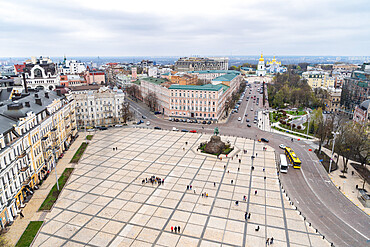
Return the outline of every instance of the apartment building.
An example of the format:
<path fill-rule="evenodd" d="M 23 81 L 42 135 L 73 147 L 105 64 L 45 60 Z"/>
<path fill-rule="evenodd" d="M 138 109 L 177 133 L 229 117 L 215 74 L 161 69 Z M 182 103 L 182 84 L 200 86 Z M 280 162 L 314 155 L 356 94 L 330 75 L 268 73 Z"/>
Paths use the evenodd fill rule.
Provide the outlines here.
<path fill-rule="evenodd" d="M 198 82 L 198 78 L 196 75 L 180 73 L 176 73 L 178 74 L 172 75 L 170 76 L 170 80 L 172 84 L 187 85 L 196 85 Z"/>
<path fill-rule="evenodd" d="M 336 113 L 340 112 L 341 106 L 340 107 L 341 94 L 341 90 L 339 89 L 335 89 L 337 90 L 329 90 L 329 95 L 328 99 L 325 100 L 325 106 L 326 106 L 325 110 L 328 111 L 335 113 Z"/>
<path fill-rule="evenodd" d="M 143 78 L 139 80 L 139 85 L 142 98 L 141 100 L 145 100 L 150 93 L 154 94 L 157 102 L 157 105 L 156 110 L 161 111 L 164 115 L 168 115 L 169 113 L 169 93 L 168 89 L 172 83 L 169 81 L 165 79 L 147 77 L 149 78 Z"/>
<path fill-rule="evenodd" d="M 18 214 L 20 207 L 26 203 L 32 195 L 34 190 L 48 175 L 48 171 L 52 170 L 56 164 L 56 160 L 69 146 L 71 142 L 77 134 L 74 106 L 74 101 L 66 98 L 58 91 L 45 92 L 47 91 L 30 90 L 29 92 L 12 96 L 12 101 L 3 101 L 0 107 L 0 216 L 0 225 L 2 228 L 14 221 Z"/>
<path fill-rule="evenodd" d="M 67 87 L 72 86 L 80 86 L 85 85 L 87 84 L 85 79 L 83 76 L 77 75 L 60 75 L 59 77 L 59 81 L 60 85 Z"/>
<path fill-rule="evenodd" d="M 330 75 L 328 72 L 326 72 L 318 70 L 312 70 L 310 71 L 305 72 L 301 75 L 307 80 L 308 86 L 309 84 L 312 89 L 317 88 L 327 88 L 325 89 L 334 88 L 335 86 L 335 78 L 331 76 Z"/>
<path fill-rule="evenodd" d="M 351 77 L 345 78 L 343 86 L 342 85 L 341 105 L 344 109 L 344 111 L 350 114 L 354 112 L 356 106 L 369 99 L 370 99 L 370 70 L 366 71 L 363 65 L 363 70 L 359 70 L 353 71 Z"/>
<path fill-rule="evenodd" d="M 214 79 L 220 76 L 227 74 L 233 73 L 237 74 L 241 74 L 242 73 L 238 71 L 228 70 L 206 70 L 202 71 L 191 71 L 185 72 L 191 75 L 195 75 L 199 78 L 198 79 L 207 83 L 209 83 Z"/>
<path fill-rule="evenodd" d="M 116 88 L 112 89 L 107 88 L 100 85 L 88 85 L 86 86 L 82 86 L 70 87 L 71 91 L 70 93 L 71 97 L 75 100 L 76 108 L 76 114 L 77 122 L 79 127 L 86 126 L 102 126 L 118 124 L 122 123 L 123 121 L 120 115 L 120 110 L 124 102 L 125 96 L 122 90 Z"/>
<path fill-rule="evenodd" d="M 59 85 L 59 82 L 57 80 L 57 73 L 58 75 L 56 64 L 54 64 L 50 58 L 44 57 L 34 58 L 36 57 L 32 57 L 28 60 L 26 60 L 24 66 L 17 66 L 19 67 L 23 67 L 22 71 L 25 75 L 26 80 L 27 82 L 27 86 L 31 88 L 40 88 L 44 89 L 51 90 L 55 89 L 56 85 Z"/>
<path fill-rule="evenodd" d="M 74 60 L 67 60 L 65 56 L 64 59 L 62 63 L 60 64 L 58 69 L 60 73 L 64 75 L 71 74 L 78 74 L 83 73 L 86 69 L 86 68 L 85 64 L 80 61 Z"/>

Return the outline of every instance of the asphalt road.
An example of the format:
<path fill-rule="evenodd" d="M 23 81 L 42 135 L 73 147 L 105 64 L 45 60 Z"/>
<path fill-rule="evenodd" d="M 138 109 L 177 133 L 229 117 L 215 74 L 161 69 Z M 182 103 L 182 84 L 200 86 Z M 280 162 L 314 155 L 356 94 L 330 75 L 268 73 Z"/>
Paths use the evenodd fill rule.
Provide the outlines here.
<path fill-rule="evenodd" d="M 162 128 L 171 130 L 173 126 L 179 129 L 196 130 L 199 132 L 213 133 L 215 127 L 219 128 L 220 134 L 227 135 L 239 136 L 252 139 L 259 139 L 263 137 L 270 140 L 269 145 L 279 153 L 284 153 L 278 146 L 282 143 L 292 147 L 298 156 L 302 161 L 302 165 L 301 169 L 296 169 L 290 168 L 287 174 L 280 174 L 281 181 L 284 188 L 291 200 L 298 209 L 315 228 L 331 242 L 336 246 L 370 246 L 370 217 L 355 205 L 339 191 L 331 181 L 323 167 L 314 153 L 309 150 L 312 143 L 308 141 L 294 139 L 293 143 L 290 138 L 279 134 L 263 131 L 257 128 L 257 124 L 253 123 L 255 112 L 263 110 L 262 99 L 262 95 L 256 92 L 257 86 L 253 85 L 250 95 L 248 88 L 238 113 L 233 113 L 227 124 L 218 124 L 206 125 L 190 123 L 172 122 L 163 119 L 162 116 L 157 117 L 141 104 L 131 101 L 131 105 L 139 117 L 142 115 L 146 116 L 151 123 L 151 127 L 158 126 Z M 247 96 L 255 96 L 260 98 L 258 107 L 252 99 L 246 100 Z M 252 126 L 248 129 L 246 119 L 249 119 Z M 237 121 L 240 116 L 243 121 Z M 248 116 L 244 117 L 247 112 Z"/>

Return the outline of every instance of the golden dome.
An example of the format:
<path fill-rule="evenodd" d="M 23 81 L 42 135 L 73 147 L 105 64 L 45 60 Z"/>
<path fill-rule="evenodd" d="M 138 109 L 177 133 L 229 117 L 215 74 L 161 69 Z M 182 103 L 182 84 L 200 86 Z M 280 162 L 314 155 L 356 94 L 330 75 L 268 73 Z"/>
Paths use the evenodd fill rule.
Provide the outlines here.
<path fill-rule="evenodd" d="M 260 57 L 259 61 L 264 61 L 263 54 L 261 52 L 261 59 Z"/>

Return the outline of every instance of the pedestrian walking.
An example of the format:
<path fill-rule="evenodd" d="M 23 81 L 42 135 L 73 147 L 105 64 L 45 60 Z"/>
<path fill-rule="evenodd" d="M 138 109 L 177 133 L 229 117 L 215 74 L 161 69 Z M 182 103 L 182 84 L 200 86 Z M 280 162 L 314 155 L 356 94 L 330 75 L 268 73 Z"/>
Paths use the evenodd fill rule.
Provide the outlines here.
<path fill-rule="evenodd" d="M 245 215 L 245 219 L 246 221 L 248 217 L 248 213 L 246 211 Z"/>
<path fill-rule="evenodd" d="M 214 186 L 215 188 L 216 184 L 214 181 Z"/>
<path fill-rule="evenodd" d="M 233 184 L 233 180 L 231 180 L 231 184 Z"/>
<path fill-rule="evenodd" d="M 266 176 L 264 176 L 265 181 L 266 180 Z"/>
<path fill-rule="evenodd" d="M 187 185 L 187 190 L 189 190 L 189 185 Z"/>
<path fill-rule="evenodd" d="M 196 191 L 194 189 L 194 194 L 196 194 Z"/>
<path fill-rule="evenodd" d="M 255 190 L 255 195 L 257 195 L 257 190 Z"/>
<path fill-rule="evenodd" d="M 175 233 L 177 233 L 177 226 L 175 226 L 174 231 L 175 229 Z"/>
<path fill-rule="evenodd" d="M 258 154 L 259 153 L 256 153 L 256 158 Z"/>
<path fill-rule="evenodd" d="M 241 163 L 241 159 L 239 159 L 239 165 Z"/>
<path fill-rule="evenodd" d="M 178 226 L 178 233 L 180 233 L 180 226 Z"/>
<path fill-rule="evenodd" d="M 265 172 L 265 168 L 263 168 L 263 172 Z"/>
<path fill-rule="evenodd" d="M 226 172 L 229 173 L 229 170 Z"/>
<path fill-rule="evenodd" d="M 20 212 L 20 217 L 23 218 L 24 218 L 23 211 L 22 209 Z"/>
<path fill-rule="evenodd" d="M 248 213 L 248 219 L 250 219 L 251 215 L 251 213 Z"/>
<path fill-rule="evenodd" d="M 183 148 L 183 151 L 185 151 L 185 148 Z"/>
<path fill-rule="evenodd" d="M 171 226 L 171 232 L 173 232 L 174 228 L 175 227 Z"/>
<path fill-rule="evenodd" d="M 270 244 L 274 244 L 273 243 L 274 238 L 272 237 L 271 236 L 270 243 Z"/>
<path fill-rule="evenodd" d="M 260 227 L 258 225 L 256 229 L 255 230 L 255 231 L 259 231 Z"/>
<path fill-rule="evenodd" d="M 254 170 L 254 166 L 251 167 L 252 171 Z"/>
<path fill-rule="evenodd" d="M 113 148 L 113 152 L 115 149 L 116 148 Z"/>
<path fill-rule="evenodd" d="M 226 165 L 224 165 L 224 169 L 226 169 Z"/>
<path fill-rule="evenodd" d="M 235 201 L 235 203 L 238 207 L 238 201 Z"/>
<path fill-rule="evenodd" d="M 246 200 L 246 196 L 244 194 L 243 199 L 245 202 Z"/>
<path fill-rule="evenodd" d="M 190 185 L 190 189 L 192 189 L 192 185 Z"/>
<path fill-rule="evenodd" d="M 236 154 L 237 159 L 238 158 L 238 154 Z"/>
<path fill-rule="evenodd" d="M 267 237 L 266 244 L 267 245 L 269 245 L 270 241 L 269 237 L 268 239 Z"/>

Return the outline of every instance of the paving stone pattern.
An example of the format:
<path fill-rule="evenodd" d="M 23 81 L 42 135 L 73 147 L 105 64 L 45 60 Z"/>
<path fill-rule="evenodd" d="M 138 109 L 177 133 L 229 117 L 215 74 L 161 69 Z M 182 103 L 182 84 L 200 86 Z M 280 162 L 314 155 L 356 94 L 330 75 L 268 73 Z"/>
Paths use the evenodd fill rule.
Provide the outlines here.
<path fill-rule="evenodd" d="M 228 140 L 241 150 L 248 149 L 247 155 L 242 151 L 237 156 L 219 159 L 214 156 L 197 153 L 196 148 L 200 143 L 209 139 L 211 135 L 130 128 L 121 128 L 98 132 L 94 137 L 53 209 L 46 217 L 45 223 L 34 242 L 33 246 L 266 246 L 266 238 L 274 238 L 273 246 L 329 246 L 327 242 L 308 225 L 283 195 L 279 185 L 275 163 L 275 152 L 269 147 L 264 151 L 265 144 L 242 138 L 221 136 L 223 141 Z M 166 180 L 163 185 L 147 183 L 142 184 L 142 180 L 154 175 Z M 171 227 L 180 226 L 180 233 L 171 232 Z M 245 216 L 246 209 L 252 216 L 246 221 Z M 254 151 L 258 156 L 252 161 L 251 156 Z M 192 185 L 192 190 L 187 190 L 187 185 Z M 208 197 L 202 197 L 201 193 L 207 193 Z M 254 170 L 251 169 L 253 161 Z M 255 230 L 259 226 L 259 231 Z"/>

